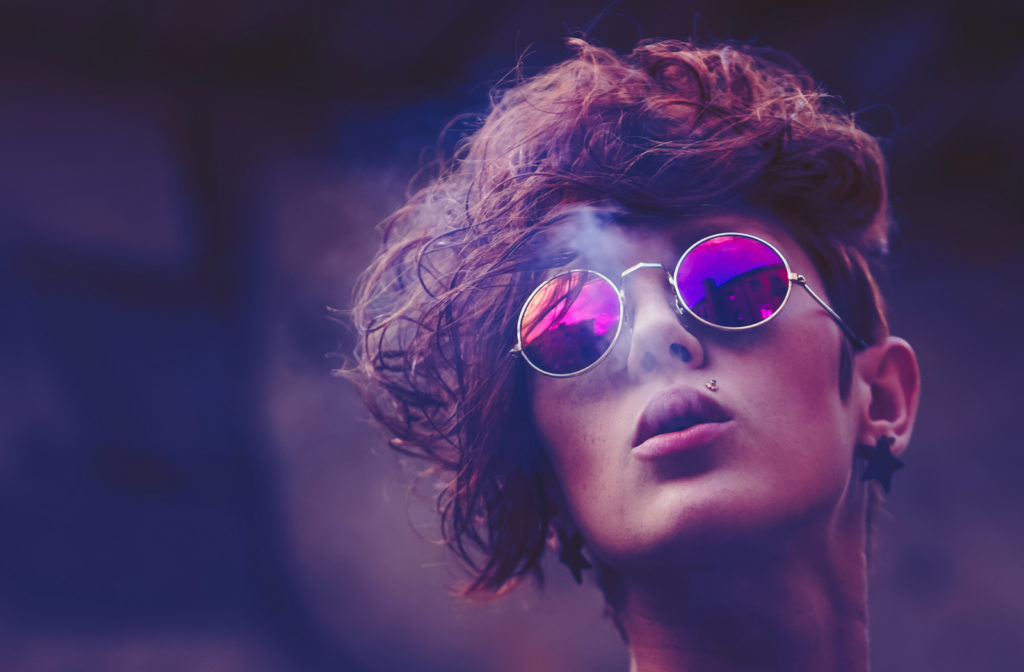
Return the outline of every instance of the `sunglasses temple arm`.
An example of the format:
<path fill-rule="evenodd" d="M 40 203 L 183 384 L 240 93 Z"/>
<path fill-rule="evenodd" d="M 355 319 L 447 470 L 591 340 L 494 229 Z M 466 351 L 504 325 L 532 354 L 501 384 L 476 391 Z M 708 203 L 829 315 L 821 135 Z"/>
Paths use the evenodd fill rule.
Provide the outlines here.
<path fill-rule="evenodd" d="M 804 276 L 797 274 L 793 279 L 793 281 L 803 287 L 818 304 L 827 311 L 844 333 L 852 342 L 857 351 L 868 349 L 868 344 L 849 328 L 837 313 L 821 298 L 809 287 Z"/>

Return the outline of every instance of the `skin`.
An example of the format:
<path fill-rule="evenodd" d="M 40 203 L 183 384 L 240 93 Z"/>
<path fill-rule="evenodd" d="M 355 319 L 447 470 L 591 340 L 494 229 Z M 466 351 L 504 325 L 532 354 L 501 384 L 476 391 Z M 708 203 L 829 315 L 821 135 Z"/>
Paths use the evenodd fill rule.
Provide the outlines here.
<path fill-rule="evenodd" d="M 633 671 L 703 669 L 867 670 L 866 488 L 855 471 L 854 446 L 895 435 L 894 455 L 904 450 L 913 422 L 919 384 L 913 352 L 905 342 L 893 338 L 856 355 L 852 393 L 844 400 L 839 393 L 839 358 L 844 337 L 832 318 L 801 288 L 794 286 L 786 306 L 767 324 L 751 331 L 726 333 L 678 316 L 664 271 L 643 268 L 622 281 L 632 328 L 625 328 L 608 357 L 593 369 L 571 378 L 534 377 L 532 412 L 556 478 L 551 498 L 562 508 L 555 524 L 570 532 L 581 530 L 629 638 Z M 595 268 L 614 278 L 637 262 L 657 262 L 672 270 L 681 252 L 701 237 L 723 231 L 751 232 L 773 244 L 822 297 L 824 284 L 800 247 L 779 227 L 765 218 L 735 213 L 650 230 L 603 227 L 575 267 Z M 711 396 L 731 418 L 707 441 L 665 458 L 640 460 L 632 449 L 636 428 L 647 405 L 674 388 Z M 704 388 L 709 378 L 719 381 L 716 393 Z M 688 362 L 678 356 L 680 344 L 690 355 Z"/>

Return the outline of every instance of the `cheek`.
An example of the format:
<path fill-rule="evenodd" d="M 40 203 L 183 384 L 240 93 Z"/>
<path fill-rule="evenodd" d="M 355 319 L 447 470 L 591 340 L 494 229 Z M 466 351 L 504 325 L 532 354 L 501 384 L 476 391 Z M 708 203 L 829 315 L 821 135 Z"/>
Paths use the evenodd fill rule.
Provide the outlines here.
<path fill-rule="evenodd" d="M 824 460 L 835 456 L 848 429 L 847 408 L 840 396 L 839 380 L 840 344 L 829 329 L 830 325 L 821 323 L 816 319 L 784 320 L 782 315 L 778 322 L 778 327 L 765 332 L 763 340 L 748 349 L 720 351 L 727 363 L 728 372 L 723 374 L 722 385 L 729 385 L 733 376 L 737 377 L 738 405 L 760 441 L 772 446 L 771 451 L 789 451 L 789 457 L 800 460 Z M 801 445 L 809 446 L 805 454 L 796 449 Z M 757 451 L 757 445 L 748 447 Z"/>
<path fill-rule="evenodd" d="M 581 503 L 591 506 L 598 498 L 615 491 L 615 480 L 611 477 L 624 468 L 623 461 L 628 459 L 634 423 L 625 409 L 629 406 L 614 395 L 603 393 L 609 382 L 595 372 L 573 379 L 538 378 L 535 382 L 531 402 L 535 423 L 564 494 L 575 510 Z"/>
<path fill-rule="evenodd" d="M 793 469 L 804 473 L 793 473 L 803 481 L 819 481 L 819 486 L 828 491 L 845 488 L 851 466 L 852 437 L 850 412 L 841 398 L 839 377 L 840 349 L 839 344 L 823 338 L 821 332 L 795 332 L 787 341 L 786 347 L 774 361 L 771 383 L 763 392 L 774 407 L 776 421 L 770 430 L 780 443 L 785 443 Z"/>
<path fill-rule="evenodd" d="M 539 377 L 533 389 L 532 410 L 538 430 L 554 465 L 560 474 L 562 469 L 574 465 L 577 469 L 588 460 L 582 460 L 598 438 L 607 431 L 607 414 L 603 413 L 601 398 L 591 386 L 576 380 L 565 380 Z"/>
<path fill-rule="evenodd" d="M 792 404 L 820 422 L 823 427 L 831 427 L 835 431 L 841 430 L 842 404 L 839 379 L 840 349 L 838 344 L 815 333 L 805 333 L 803 338 L 793 338 L 785 374 L 788 378 L 787 397 Z"/>
<path fill-rule="evenodd" d="M 615 351 L 598 366 L 580 375 L 564 378 L 551 377 L 534 373 L 530 390 L 532 411 L 538 428 L 550 451 L 556 454 L 569 452 L 571 446 L 588 445 L 594 438 L 605 435 L 619 405 L 610 391 L 622 389 L 622 381 L 613 380 Z"/>

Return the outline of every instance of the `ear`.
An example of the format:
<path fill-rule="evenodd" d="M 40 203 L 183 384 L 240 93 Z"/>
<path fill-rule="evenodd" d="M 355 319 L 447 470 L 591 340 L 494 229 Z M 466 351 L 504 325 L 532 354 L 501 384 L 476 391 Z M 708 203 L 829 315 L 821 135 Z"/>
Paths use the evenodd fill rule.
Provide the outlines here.
<path fill-rule="evenodd" d="M 873 445 L 883 436 L 893 437 L 892 454 L 899 455 L 906 449 L 914 426 L 920 394 L 920 374 L 915 353 L 907 342 L 897 337 L 888 337 L 881 342 L 857 354 L 855 364 L 855 372 L 865 393 L 861 397 L 860 419 L 858 429 L 858 443 Z"/>

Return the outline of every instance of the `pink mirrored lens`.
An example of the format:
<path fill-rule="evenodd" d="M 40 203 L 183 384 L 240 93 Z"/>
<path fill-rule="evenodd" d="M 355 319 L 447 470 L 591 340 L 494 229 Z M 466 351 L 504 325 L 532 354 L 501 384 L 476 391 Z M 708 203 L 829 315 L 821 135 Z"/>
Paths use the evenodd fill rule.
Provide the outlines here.
<path fill-rule="evenodd" d="M 617 290 L 607 279 L 587 271 L 572 271 L 555 277 L 540 287 L 531 298 L 524 309 L 520 327 L 520 335 L 523 354 L 533 365 L 545 372 L 564 375 L 581 371 L 596 362 L 611 346 L 617 333 L 620 319 L 620 305 Z"/>
<path fill-rule="evenodd" d="M 755 325 L 768 319 L 779 309 L 785 300 L 790 287 L 785 264 L 777 252 L 767 244 L 749 237 L 733 235 L 715 236 L 700 243 L 686 254 L 679 266 L 676 276 L 677 286 L 684 303 L 694 314 L 714 325 L 733 328 Z"/>

